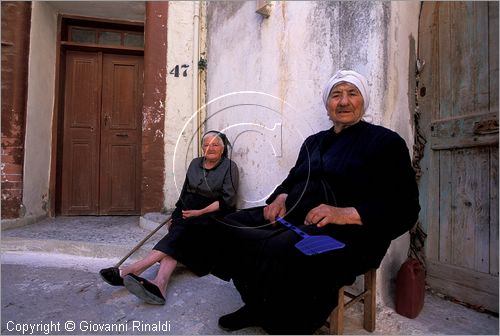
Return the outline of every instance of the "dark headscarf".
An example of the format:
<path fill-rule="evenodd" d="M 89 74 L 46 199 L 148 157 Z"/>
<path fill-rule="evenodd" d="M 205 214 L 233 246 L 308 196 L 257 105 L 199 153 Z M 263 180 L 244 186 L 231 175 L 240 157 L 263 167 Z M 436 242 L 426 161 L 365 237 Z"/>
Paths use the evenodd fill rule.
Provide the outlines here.
<path fill-rule="evenodd" d="M 232 146 L 231 145 L 226 135 L 220 131 L 212 130 L 207 132 L 202 136 L 202 141 L 206 135 L 212 134 L 218 137 L 222 140 L 224 146 L 224 150 L 222 154 L 222 157 L 228 157 L 228 147 Z"/>

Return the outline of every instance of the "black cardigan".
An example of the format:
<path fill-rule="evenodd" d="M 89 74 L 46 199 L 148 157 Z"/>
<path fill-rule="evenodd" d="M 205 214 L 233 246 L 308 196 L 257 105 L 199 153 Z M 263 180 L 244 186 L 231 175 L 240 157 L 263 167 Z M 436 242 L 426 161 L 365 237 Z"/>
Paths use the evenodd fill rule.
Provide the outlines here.
<path fill-rule="evenodd" d="M 355 207 L 361 217 L 367 235 L 374 235 L 387 241 L 394 239 L 411 229 L 416 222 L 420 208 L 418 200 L 418 190 L 406 143 L 397 133 L 383 127 L 361 121 L 337 134 L 332 129 L 315 134 L 307 138 L 301 147 L 297 161 L 287 177 L 275 190 L 267 201 L 268 205 L 281 193 L 288 193 L 287 209 L 292 209 L 291 218 L 295 218 L 298 223 L 302 221 L 309 210 L 322 203 L 345 207 Z M 325 196 L 323 183 L 333 192 L 334 198 Z"/>

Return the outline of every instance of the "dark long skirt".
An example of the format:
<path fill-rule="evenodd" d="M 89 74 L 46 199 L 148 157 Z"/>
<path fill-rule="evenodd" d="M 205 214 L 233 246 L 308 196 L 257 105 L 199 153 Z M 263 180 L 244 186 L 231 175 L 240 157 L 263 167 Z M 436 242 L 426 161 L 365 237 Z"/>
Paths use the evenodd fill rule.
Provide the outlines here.
<path fill-rule="evenodd" d="M 182 209 L 188 208 L 193 209 L 200 209 L 213 202 L 201 197 L 188 197 L 189 204 L 178 202 L 177 206 L 172 215 L 172 223 L 167 234 L 152 248 L 170 256 L 187 267 L 198 276 L 203 276 L 211 272 L 223 279 L 228 278 L 218 271 L 216 265 L 222 252 L 221 247 L 221 236 L 218 231 L 218 227 L 217 223 L 219 219 L 230 213 L 229 211 L 219 211 L 196 217 L 187 218 L 187 219 L 182 218 Z"/>
<path fill-rule="evenodd" d="M 240 211 L 225 217 L 225 233 L 228 251 L 224 254 L 226 258 L 226 268 L 245 303 L 257 312 L 260 324 L 270 334 L 310 334 L 323 325 L 338 300 L 338 288 L 354 283 L 357 275 L 362 274 L 372 267 L 378 267 L 388 247 L 390 242 L 371 241 L 361 226 L 349 225 L 329 225 L 320 229 L 314 226 L 296 225 L 310 235 L 327 234 L 345 243 L 345 248 L 311 256 L 304 255 L 294 245 L 303 238 L 279 224 L 267 224 L 263 217 L 263 207 L 259 207 Z"/>

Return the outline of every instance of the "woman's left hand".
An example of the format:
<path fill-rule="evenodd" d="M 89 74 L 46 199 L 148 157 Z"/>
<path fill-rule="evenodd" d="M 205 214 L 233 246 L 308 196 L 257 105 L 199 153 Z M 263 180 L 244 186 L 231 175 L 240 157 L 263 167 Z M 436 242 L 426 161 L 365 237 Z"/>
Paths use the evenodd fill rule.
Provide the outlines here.
<path fill-rule="evenodd" d="M 201 215 L 203 214 L 202 210 L 182 210 L 182 214 L 184 219 L 192 217 L 196 217 Z"/>
<path fill-rule="evenodd" d="M 331 206 L 326 204 L 322 204 L 310 210 L 306 216 L 304 223 L 305 225 L 309 225 L 313 224 L 318 227 L 322 227 L 328 224 L 337 224 L 341 225 L 348 224 L 355 224 L 362 225 L 361 219 L 356 209 L 352 207 L 346 208 L 342 208 Z"/>

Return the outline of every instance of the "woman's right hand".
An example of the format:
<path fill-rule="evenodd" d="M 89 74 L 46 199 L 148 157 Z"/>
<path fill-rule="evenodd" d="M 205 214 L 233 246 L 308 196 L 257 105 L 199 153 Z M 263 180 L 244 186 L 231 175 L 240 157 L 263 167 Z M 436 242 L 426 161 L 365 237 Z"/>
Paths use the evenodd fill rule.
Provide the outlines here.
<path fill-rule="evenodd" d="M 182 210 L 182 215 L 183 219 L 186 219 L 192 217 L 197 217 L 203 214 L 202 210 Z"/>
<path fill-rule="evenodd" d="M 283 217 L 286 213 L 286 206 L 285 202 L 288 195 L 286 194 L 279 194 L 272 203 L 264 207 L 264 218 L 270 221 L 270 222 L 274 222 L 277 216 Z"/>

